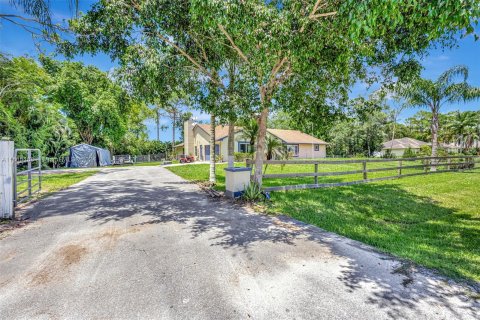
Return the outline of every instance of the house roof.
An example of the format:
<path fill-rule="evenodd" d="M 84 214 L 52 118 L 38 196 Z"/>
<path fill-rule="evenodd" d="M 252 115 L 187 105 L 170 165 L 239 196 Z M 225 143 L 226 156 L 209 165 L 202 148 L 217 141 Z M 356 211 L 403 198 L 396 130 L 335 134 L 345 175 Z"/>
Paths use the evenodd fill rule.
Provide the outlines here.
<path fill-rule="evenodd" d="M 398 139 L 394 139 L 383 143 L 383 149 L 408 149 L 406 148 L 418 149 L 422 146 L 427 145 L 429 145 L 429 143 L 418 140 L 412 138 L 404 137 L 405 138 Z"/>
<path fill-rule="evenodd" d="M 181 143 L 174 146 L 175 147 L 183 147 L 184 145 L 184 143 Z"/>
<path fill-rule="evenodd" d="M 215 135 L 216 141 L 222 140 L 223 139 L 228 136 L 229 126 L 218 125 L 215 129 Z M 198 126 L 203 129 L 206 133 L 210 135 L 210 131 L 211 127 L 210 124 L 199 124 L 195 125 Z M 239 132 L 240 131 L 244 128 L 235 126 L 234 129 L 235 133 Z"/>
<path fill-rule="evenodd" d="M 267 129 L 268 132 L 284 142 L 288 144 L 328 144 L 324 141 L 297 130 L 274 129 L 273 129 Z"/>
<path fill-rule="evenodd" d="M 268 132 L 284 142 L 284 143 L 291 144 L 327 144 L 326 142 L 297 130 L 271 129 L 267 129 Z M 215 128 L 216 141 L 218 141 L 228 137 L 229 126 L 224 126 L 220 125 Z M 210 134 L 210 124 L 199 124 L 195 125 L 198 126 L 202 129 L 208 134 Z M 235 133 L 242 131 L 244 129 L 241 127 L 235 126 Z"/>

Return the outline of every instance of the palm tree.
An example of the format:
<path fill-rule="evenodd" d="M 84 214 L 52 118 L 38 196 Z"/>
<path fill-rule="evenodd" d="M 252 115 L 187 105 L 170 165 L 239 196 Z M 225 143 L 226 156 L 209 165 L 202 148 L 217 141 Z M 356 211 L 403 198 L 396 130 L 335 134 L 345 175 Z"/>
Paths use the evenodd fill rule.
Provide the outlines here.
<path fill-rule="evenodd" d="M 397 89 L 397 94 L 406 100 L 406 105 L 412 107 L 425 107 L 430 108 L 432 115 L 431 122 L 432 148 L 431 157 L 437 157 L 439 122 L 439 112 L 442 106 L 446 103 L 451 103 L 472 101 L 476 99 L 480 98 L 480 88 L 474 87 L 467 83 L 468 73 L 468 68 L 465 66 L 455 66 L 441 74 L 438 79 L 434 81 L 427 79 L 420 78 L 408 85 L 400 86 Z M 455 82 L 456 77 L 461 77 L 461 82 Z M 431 170 L 435 172 L 435 165 Z"/>
<path fill-rule="evenodd" d="M 472 147 L 475 140 L 477 138 L 476 131 L 478 124 L 479 119 L 476 113 L 472 111 L 467 111 L 463 112 L 457 111 L 451 119 L 447 126 L 451 131 L 455 139 L 455 142 L 464 149 L 468 149 Z"/>
<path fill-rule="evenodd" d="M 266 159 L 268 160 L 272 160 L 275 156 L 279 154 L 279 150 L 283 145 L 280 140 L 272 136 L 267 136 L 265 141 L 266 147 Z"/>
<path fill-rule="evenodd" d="M 250 147 L 250 152 L 253 153 L 255 146 L 256 140 L 256 136 L 257 138 L 259 128 L 258 123 L 255 119 L 251 119 L 247 121 L 246 121 L 243 127 L 242 139 L 249 141 Z"/>

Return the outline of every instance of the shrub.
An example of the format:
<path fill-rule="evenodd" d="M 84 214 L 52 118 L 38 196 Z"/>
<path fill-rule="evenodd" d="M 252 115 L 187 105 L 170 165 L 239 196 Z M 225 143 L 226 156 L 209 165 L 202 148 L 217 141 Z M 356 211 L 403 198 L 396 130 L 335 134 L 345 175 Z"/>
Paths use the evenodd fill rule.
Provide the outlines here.
<path fill-rule="evenodd" d="M 409 147 L 410 148 L 407 148 L 404 152 L 402 157 L 405 158 L 413 158 L 417 156 L 415 155 L 417 155 L 415 151 Z"/>
<path fill-rule="evenodd" d="M 247 188 L 244 191 L 242 195 L 242 199 L 246 201 L 253 202 L 259 201 L 263 199 L 264 197 L 261 188 L 259 184 L 255 182 L 251 182 Z"/>
<path fill-rule="evenodd" d="M 391 158 L 395 158 L 395 156 L 391 151 L 391 149 L 386 149 L 384 153 L 382 154 L 382 158 L 386 158 L 387 159 Z"/>
<path fill-rule="evenodd" d="M 247 160 L 245 159 L 249 159 L 253 156 L 249 153 L 236 152 L 235 151 L 234 156 L 236 162 L 241 162 Z"/>

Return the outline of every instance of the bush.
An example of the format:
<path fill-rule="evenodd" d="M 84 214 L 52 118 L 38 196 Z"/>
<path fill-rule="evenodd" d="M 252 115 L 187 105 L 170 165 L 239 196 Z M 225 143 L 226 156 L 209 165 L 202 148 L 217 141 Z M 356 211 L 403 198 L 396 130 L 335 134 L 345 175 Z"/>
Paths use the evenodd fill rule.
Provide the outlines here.
<path fill-rule="evenodd" d="M 391 151 L 391 149 L 386 149 L 384 153 L 382 154 L 382 158 L 390 159 L 391 158 L 395 158 L 395 156 Z"/>
<path fill-rule="evenodd" d="M 236 152 L 235 151 L 234 156 L 236 162 L 241 162 L 247 160 L 245 159 L 250 159 L 252 158 L 252 154 L 248 153 Z"/>
<path fill-rule="evenodd" d="M 258 183 L 252 181 L 244 191 L 242 195 L 242 199 L 246 201 L 253 202 L 259 201 L 263 199 L 264 197 L 261 188 Z"/>
<path fill-rule="evenodd" d="M 416 152 L 412 149 L 410 147 L 408 148 L 404 151 L 404 152 L 402 157 L 405 158 L 413 158 L 417 156 Z"/>

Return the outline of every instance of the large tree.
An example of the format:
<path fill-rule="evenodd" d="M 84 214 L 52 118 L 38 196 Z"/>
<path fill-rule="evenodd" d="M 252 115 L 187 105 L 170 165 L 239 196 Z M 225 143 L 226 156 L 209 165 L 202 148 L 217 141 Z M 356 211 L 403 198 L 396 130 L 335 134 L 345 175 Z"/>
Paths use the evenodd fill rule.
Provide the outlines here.
<path fill-rule="evenodd" d="M 385 70 L 395 70 L 392 65 L 404 63 L 412 54 L 424 52 L 433 40 L 449 41 L 458 30 L 467 28 L 467 32 L 472 32 L 480 11 L 478 0 L 467 0 L 462 2 L 400 1 L 369 0 L 359 2 L 355 0 L 306 1 L 294 0 L 273 1 L 255 0 L 245 1 L 223 0 L 186 0 L 172 1 L 160 0 L 144 2 L 110 0 L 94 5 L 86 15 L 71 25 L 78 34 L 74 47 L 66 45 L 64 49 L 78 48 L 91 51 L 104 50 L 123 64 L 125 55 L 132 47 L 139 46 L 183 58 L 185 64 L 207 83 L 215 85 L 218 91 L 226 91 L 226 86 L 220 79 L 220 69 L 225 63 L 225 51 L 233 52 L 241 63 L 243 79 L 256 90 L 259 103 L 250 105 L 248 110 L 258 119 L 259 131 L 256 148 L 255 181 L 262 183 L 262 167 L 265 151 L 265 141 L 268 115 L 270 111 L 279 108 L 278 102 L 288 91 L 295 92 L 297 97 L 315 93 L 321 100 L 333 96 L 346 96 L 350 85 L 358 78 L 365 78 L 368 67 L 375 66 Z M 212 105 L 217 109 L 222 103 Z"/>
<path fill-rule="evenodd" d="M 420 78 L 413 82 L 407 85 L 400 85 L 397 91 L 399 95 L 405 99 L 407 105 L 411 107 L 420 107 L 429 108 L 431 112 L 431 156 L 436 158 L 438 149 L 439 119 L 440 108 L 446 103 L 454 103 L 471 101 L 480 98 L 480 88 L 474 87 L 467 83 L 468 75 L 468 68 L 465 66 L 457 66 L 449 69 L 443 73 L 435 80 L 426 79 Z M 432 167 L 432 171 L 435 171 L 435 167 Z M 456 81 L 458 79 L 461 81 Z"/>
<path fill-rule="evenodd" d="M 203 22 L 212 30 L 219 29 L 229 41 L 230 47 L 243 61 L 260 98 L 258 113 L 259 131 L 256 148 L 255 171 L 255 180 L 261 184 L 268 114 L 270 110 L 278 108 L 276 101 L 290 89 L 298 95 L 307 96 L 313 92 L 322 92 L 324 98 L 333 93 L 345 96 L 347 88 L 357 78 L 365 77 L 366 66 L 377 66 L 387 70 L 396 70 L 391 66 L 408 60 L 398 59 L 399 54 L 408 55 L 415 52 L 423 52 L 433 40 L 440 38 L 449 39 L 459 29 L 468 28 L 467 32 L 472 32 L 472 24 L 476 22 L 480 9 L 477 1 L 465 1 L 460 5 L 454 2 L 442 3 L 427 1 L 321 1 L 242 1 L 198 0 L 192 2 L 192 19 Z"/>

